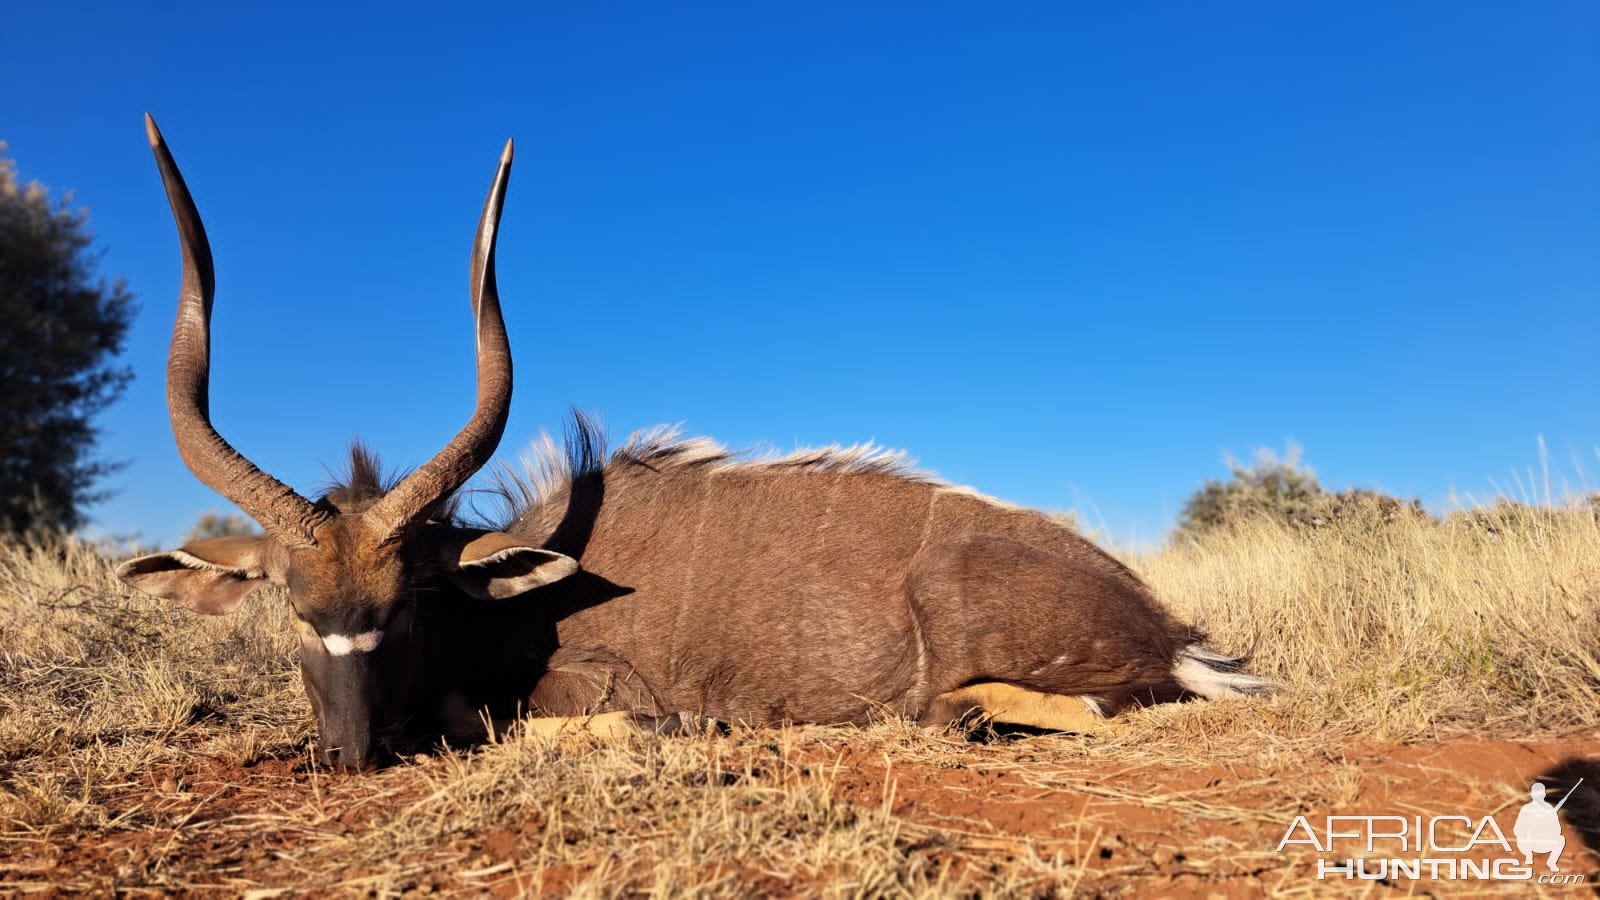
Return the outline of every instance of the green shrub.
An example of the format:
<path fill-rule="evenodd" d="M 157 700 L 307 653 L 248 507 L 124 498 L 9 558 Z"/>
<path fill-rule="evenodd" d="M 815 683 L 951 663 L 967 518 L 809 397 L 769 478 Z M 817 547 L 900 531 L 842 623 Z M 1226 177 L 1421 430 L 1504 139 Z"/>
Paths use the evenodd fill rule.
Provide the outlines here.
<path fill-rule="evenodd" d="M 1332 493 L 1321 486 L 1312 470 L 1301 463 L 1299 448 L 1292 446 L 1282 459 L 1270 450 L 1259 450 L 1255 462 L 1247 466 L 1229 459 L 1230 477 L 1227 481 L 1210 480 L 1186 501 L 1177 526 L 1177 537 L 1194 537 L 1263 518 L 1297 528 L 1314 529 L 1342 523 L 1381 526 L 1403 519 L 1428 518 L 1417 499 L 1407 501 L 1362 488 Z"/>

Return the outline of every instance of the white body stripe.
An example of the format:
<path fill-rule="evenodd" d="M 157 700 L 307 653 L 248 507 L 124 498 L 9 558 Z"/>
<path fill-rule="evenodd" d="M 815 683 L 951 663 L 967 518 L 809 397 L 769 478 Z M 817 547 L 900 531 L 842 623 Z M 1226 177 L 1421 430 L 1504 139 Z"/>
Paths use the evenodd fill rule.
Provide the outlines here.
<path fill-rule="evenodd" d="M 376 629 L 352 636 L 338 635 L 327 635 L 322 637 L 323 644 L 329 654 L 335 656 L 343 656 L 355 652 L 370 652 L 378 646 L 383 636 L 381 631 Z"/>

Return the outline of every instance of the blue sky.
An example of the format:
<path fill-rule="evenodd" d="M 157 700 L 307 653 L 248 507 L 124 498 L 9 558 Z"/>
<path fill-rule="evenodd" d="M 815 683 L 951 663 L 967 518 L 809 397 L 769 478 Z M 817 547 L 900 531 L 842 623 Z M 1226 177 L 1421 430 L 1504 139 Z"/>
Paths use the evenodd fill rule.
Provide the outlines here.
<path fill-rule="evenodd" d="M 415 466 L 442 445 L 469 414 L 473 390 L 466 251 L 502 141 L 518 141 L 498 268 L 519 373 L 504 461 L 576 406 L 597 413 L 615 437 L 664 421 L 743 447 L 873 441 L 909 450 L 927 469 L 1018 503 L 1078 511 L 1120 541 L 1159 541 L 1194 488 L 1227 472 L 1222 458 L 1297 441 L 1326 485 L 1376 487 L 1444 506 L 1452 491 L 1484 494 L 1538 464 L 1541 435 L 1561 476 L 1600 485 L 1600 7 L 1592 3 L 1451 4 L 521 4 L 497 10 L 396 4 L 335 12 L 316 6 L 13 4 L 0 31 L 0 132 L 24 177 L 76 191 L 104 251 L 102 271 L 127 277 L 143 304 L 125 355 L 138 380 L 103 420 L 105 454 L 130 461 L 95 514 L 95 530 L 170 543 L 219 500 L 182 468 L 166 422 L 161 380 L 179 273 L 175 236 L 140 120 L 152 111 L 183 167 L 211 235 L 218 268 L 212 399 L 218 429 L 266 470 L 312 494 L 359 435 L 395 465 Z"/>

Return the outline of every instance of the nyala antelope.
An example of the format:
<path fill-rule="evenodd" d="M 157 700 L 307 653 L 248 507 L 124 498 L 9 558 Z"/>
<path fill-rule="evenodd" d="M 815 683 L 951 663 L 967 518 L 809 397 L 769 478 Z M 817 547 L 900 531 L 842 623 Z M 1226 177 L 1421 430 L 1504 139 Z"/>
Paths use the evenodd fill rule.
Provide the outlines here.
<path fill-rule="evenodd" d="M 971 713 L 1043 729 L 1080 730 L 1130 704 L 1267 691 L 1269 684 L 1240 672 L 1240 661 L 1203 648 L 1198 633 L 1169 614 L 1129 569 L 1060 523 L 907 470 L 898 456 L 868 449 L 827 449 L 752 460 L 665 431 L 637 438 L 606 457 L 598 433 L 580 414 L 563 453 L 550 446 L 540 476 L 523 480 L 516 510 L 499 530 L 468 527 L 453 514 L 455 493 L 490 458 L 503 434 L 512 392 L 512 360 L 495 282 L 495 245 L 513 149 L 506 143 L 471 248 L 471 289 L 477 336 L 477 397 L 473 417 L 435 457 L 393 484 L 384 483 L 371 456 L 356 448 L 348 481 L 312 502 L 259 469 L 220 437 L 208 418 L 208 385 L 213 269 L 208 240 L 186 184 L 152 119 L 146 127 L 179 233 L 183 275 L 167 370 L 169 412 L 179 451 L 192 473 L 262 525 L 261 536 L 211 538 L 123 563 L 117 573 L 132 586 L 206 614 L 226 614 L 264 583 L 285 585 L 300 644 L 301 670 L 319 730 L 319 757 L 330 766 L 356 770 L 436 739 L 483 733 L 484 723 L 531 713 L 533 725 L 575 723 L 605 731 L 709 719 L 747 724 L 859 723 L 889 711 L 942 727 Z"/>

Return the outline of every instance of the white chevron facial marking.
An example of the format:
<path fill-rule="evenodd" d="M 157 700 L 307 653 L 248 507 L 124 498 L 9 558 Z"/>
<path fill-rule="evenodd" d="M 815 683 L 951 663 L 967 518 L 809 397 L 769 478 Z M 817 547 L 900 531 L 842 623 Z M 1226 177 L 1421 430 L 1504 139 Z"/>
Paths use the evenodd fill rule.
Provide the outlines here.
<path fill-rule="evenodd" d="M 329 655 L 336 656 L 343 656 L 355 652 L 370 652 L 378 646 L 383 636 L 382 631 L 375 629 L 352 636 L 348 636 L 335 634 L 323 636 L 322 640 L 325 648 Z"/>

